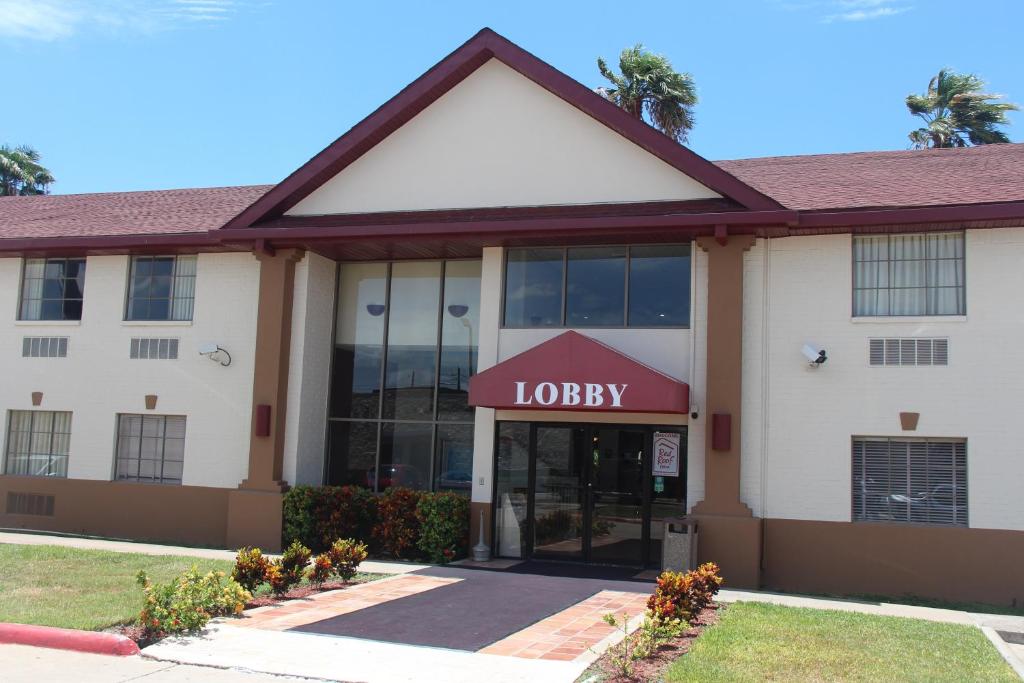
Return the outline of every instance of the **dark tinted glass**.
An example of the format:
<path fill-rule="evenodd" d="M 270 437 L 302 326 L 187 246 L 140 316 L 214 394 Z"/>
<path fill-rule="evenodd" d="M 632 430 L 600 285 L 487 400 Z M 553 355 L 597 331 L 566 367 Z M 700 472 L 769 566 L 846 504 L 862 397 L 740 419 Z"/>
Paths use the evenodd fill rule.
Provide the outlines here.
<path fill-rule="evenodd" d="M 437 368 L 438 316 L 440 300 L 441 262 L 401 262 L 392 265 L 383 418 L 429 420 L 434 418 L 434 387 Z"/>
<path fill-rule="evenodd" d="M 380 390 L 386 311 L 386 286 L 387 264 L 344 264 L 340 267 L 337 300 L 337 316 L 335 349 L 331 393 L 330 416 L 335 417 L 377 418 L 379 414 Z"/>
<path fill-rule="evenodd" d="M 530 424 L 525 422 L 503 422 L 498 424 L 498 433 L 495 476 L 496 480 L 495 515 L 496 553 L 500 557 L 523 558 L 527 547 L 529 472 L 529 438 Z"/>
<path fill-rule="evenodd" d="M 355 422 L 331 421 L 330 426 L 327 483 L 331 485 L 349 485 L 372 486 L 376 456 L 377 436 L 378 425 L 374 422 Z"/>
<path fill-rule="evenodd" d="M 568 249 L 567 270 L 566 326 L 573 327 L 604 326 L 620 326 L 624 324 L 625 300 L 626 247 L 588 247 Z"/>
<path fill-rule="evenodd" d="M 562 249 L 510 249 L 507 254 L 505 286 L 505 325 L 512 327 L 556 327 L 562 325 L 563 253 Z"/>
<path fill-rule="evenodd" d="M 477 347 L 480 329 L 480 287 L 481 261 L 447 261 L 445 269 L 440 362 L 438 385 L 438 419 L 445 420 L 473 421 L 474 409 L 467 404 L 469 380 L 476 368 Z"/>
<path fill-rule="evenodd" d="M 436 443 L 436 456 L 437 460 L 435 490 L 442 491 L 451 491 L 469 496 L 472 482 L 473 424 L 438 425 Z"/>
<path fill-rule="evenodd" d="M 380 462 L 377 473 L 377 491 L 383 491 L 396 485 L 415 489 L 426 489 L 430 487 L 431 440 L 433 428 L 431 424 L 383 423 L 382 428 L 380 450 Z"/>
<path fill-rule="evenodd" d="M 690 247 L 686 245 L 630 247 L 629 301 L 629 312 L 628 325 L 633 326 L 689 326 L 690 300 Z"/>

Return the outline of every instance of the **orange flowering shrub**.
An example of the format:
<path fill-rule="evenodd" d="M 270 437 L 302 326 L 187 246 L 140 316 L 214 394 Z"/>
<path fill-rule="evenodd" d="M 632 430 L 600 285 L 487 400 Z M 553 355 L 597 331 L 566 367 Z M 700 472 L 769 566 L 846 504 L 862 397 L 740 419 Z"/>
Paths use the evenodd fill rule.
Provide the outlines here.
<path fill-rule="evenodd" d="M 143 588 L 145 599 L 139 618 L 139 624 L 150 637 L 194 631 L 202 628 L 212 617 L 239 614 L 252 597 L 250 593 L 223 572 L 218 571 L 202 574 L 194 566 L 166 584 L 153 584 L 143 570 L 137 574 L 137 581 Z"/>
<path fill-rule="evenodd" d="M 367 558 L 368 553 L 366 544 L 358 542 L 353 539 L 337 539 L 327 553 L 331 566 L 332 572 L 344 581 L 348 581 L 356 575 L 359 564 Z"/>
<path fill-rule="evenodd" d="M 684 574 L 679 572 L 665 571 L 658 577 L 655 592 L 648 600 L 647 607 L 654 619 L 663 622 L 678 620 L 682 622 L 690 622 L 702 610 L 711 604 L 723 581 L 719 574 L 719 567 L 713 563 L 705 563 L 696 570 Z"/>
<path fill-rule="evenodd" d="M 232 572 L 232 578 L 251 593 L 264 581 L 269 561 L 262 553 L 259 548 L 243 547 L 237 553 L 235 566 Z"/>
<path fill-rule="evenodd" d="M 320 586 L 328 580 L 333 572 L 332 561 L 326 552 L 315 557 L 312 564 L 307 572 L 307 578 L 310 583 L 315 585 Z"/>

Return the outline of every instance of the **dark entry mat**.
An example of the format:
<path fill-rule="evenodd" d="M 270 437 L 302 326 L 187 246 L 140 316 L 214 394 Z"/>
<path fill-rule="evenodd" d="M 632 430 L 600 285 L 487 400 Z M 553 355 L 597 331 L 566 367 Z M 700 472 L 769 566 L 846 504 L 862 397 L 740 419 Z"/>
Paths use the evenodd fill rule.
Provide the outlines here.
<path fill-rule="evenodd" d="M 648 592 L 643 583 L 603 578 L 581 578 L 563 575 L 530 574 L 519 571 L 486 571 L 454 567 L 433 567 L 415 572 L 424 575 L 458 578 L 462 581 L 357 611 L 290 629 L 294 631 L 360 638 L 398 643 L 475 651 L 579 602 L 602 590 Z M 588 570 L 593 568 L 575 566 L 577 570 Z"/>

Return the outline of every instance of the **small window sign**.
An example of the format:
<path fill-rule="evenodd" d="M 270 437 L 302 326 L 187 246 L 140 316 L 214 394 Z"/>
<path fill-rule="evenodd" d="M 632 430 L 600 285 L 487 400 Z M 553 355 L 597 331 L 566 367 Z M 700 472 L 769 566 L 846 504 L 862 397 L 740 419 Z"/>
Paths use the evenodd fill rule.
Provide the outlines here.
<path fill-rule="evenodd" d="M 665 488 L 664 476 L 654 476 L 654 493 L 663 493 Z"/>
<path fill-rule="evenodd" d="M 680 468 L 680 437 L 679 433 L 663 432 L 654 432 L 654 449 L 653 475 L 657 477 L 663 476 L 678 477 Z"/>

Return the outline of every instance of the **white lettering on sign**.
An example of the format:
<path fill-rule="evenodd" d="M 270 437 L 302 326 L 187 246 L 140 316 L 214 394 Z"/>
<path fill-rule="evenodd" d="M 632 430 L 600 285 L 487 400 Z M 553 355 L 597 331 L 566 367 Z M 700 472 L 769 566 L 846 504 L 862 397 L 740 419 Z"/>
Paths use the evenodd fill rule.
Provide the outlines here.
<path fill-rule="evenodd" d="M 652 465 L 652 474 L 657 477 L 678 477 L 680 472 L 680 434 L 671 432 L 654 432 L 654 459 Z"/>
<path fill-rule="evenodd" d="M 553 382 L 540 382 L 531 388 L 528 381 L 515 381 L 515 405 L 520 406 L 538 405 L 548 407 L 556 404 L 560 407 L 574 407 L 582 405 L 589 407 L 603 407 L 622 408 L 622 399 L 629 384 L 612 384 L 561 382 L 560 387 Z"/>

